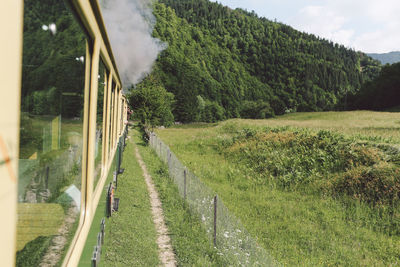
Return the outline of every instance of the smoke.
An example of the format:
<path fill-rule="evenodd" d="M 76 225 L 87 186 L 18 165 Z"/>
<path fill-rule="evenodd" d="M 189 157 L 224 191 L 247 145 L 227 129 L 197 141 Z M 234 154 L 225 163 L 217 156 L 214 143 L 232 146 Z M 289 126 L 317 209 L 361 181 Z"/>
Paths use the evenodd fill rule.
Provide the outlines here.
<path fill-rule="evenodd" d="M 156 20 L 152 12 L 152 0 L 102 0 L 101 4 L 103 16 L 117 65 L 124 87 L 127 88 L 138 83 L 147 75 L 151 72 L 154 63 L 159 53 L 166 48 L 166 44 L 157 39 L 152 37 L 152 33 Z"/>

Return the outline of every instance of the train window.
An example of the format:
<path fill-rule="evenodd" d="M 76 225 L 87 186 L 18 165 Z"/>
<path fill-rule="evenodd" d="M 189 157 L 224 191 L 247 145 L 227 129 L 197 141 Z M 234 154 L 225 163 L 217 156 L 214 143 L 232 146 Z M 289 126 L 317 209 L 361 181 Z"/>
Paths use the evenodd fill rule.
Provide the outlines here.
<path fill-rule="evenodd" d="M 99 62 L 98 85 L 97 108 L 96 124 L 95 157 L 95 161 L 94 180 L 93 188 L 96 188 L 97 183 L 101 177 L 102 171 L 102 160 L 103 148 L 102 144 L 103 136 L 103 131 L 104 103 L 105 103 L 104 99 L 107 86 L 107 70 L 101 58 Z"/>
<path fill-rule="evenodd" d="M 115 122 L 114 135 L 114 139 L 116 140 L 118 135 L 119 119 L 118 120 L 119 108 L 120 103 L 119 100 L 119 95 L 120 89 L 118 88 L 115 95 L 116 102 L 115 113 Z"/>
<path fill-rule="evenodd" d="M 63 1 L 51 0 L 36 1 L 32 0 L 24 0 L 24 31 L 21 102 L 20 148 L 19 163 L 17 244 L 16 262 L 18 266 L 29 262 L 29 266 L 51 266 L 60 265 L 78 226 L 81 206 L 81 176 L 83 141 L 83 123 L 86 45 L 86 36 L 72 13 L 65 5 Z"/>
<path fill-rule="evenodd" d="M 122 104 L 121 103 L 120 113 L 121 111 L 120 116 L 120 134 L 122 134 L 123 124 L 124 126 L 123 122 L 124 124 L 123 120 L 124 108 L 124 103 L 125 103 L 123 99 L 121 102 Z"/>
<path fill-rule="evenodd" d="M 116 82 L 112 81 L 112 86 L 110 100 L 111 104 L 110 105 L 110 109 L 109 128 L 109 145 L 108 143 L 109 151 L 110 155 L 109 156 L 110 158 L 113 148 L 112 143 L 113 145 L 113 140 L 114 116 L 114 103 L 115 87 L 115 83 Z"/>
<path fill-rule="evenodd" d="M 119 126 L 118 122 L 119 106 L 120 105 L 119 98 L 119 94 L 120 90 L 118 87 L 118 91 L 117 89 L 115 97 L 116 101 L 115 118 L 115 124 L 114 135 L 114 139 L 116 140 L 118 136 L 118 126 Z"/>

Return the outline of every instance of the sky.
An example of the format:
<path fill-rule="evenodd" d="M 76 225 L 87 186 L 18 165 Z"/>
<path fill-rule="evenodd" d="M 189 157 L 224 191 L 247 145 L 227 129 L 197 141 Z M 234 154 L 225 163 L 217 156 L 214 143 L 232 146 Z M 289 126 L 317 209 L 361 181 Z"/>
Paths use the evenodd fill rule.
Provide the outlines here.
<path fill-rule="evenodd" d="M 369 53 L 386 53 L 392 51 L 400 51 L 400 0 L 220 0 L 216 1 L 232 8 L 240 7 L 249 11 L 253 10 L 260 16 L 290 25 L 295 29 L 306 32 L 311 33 L 354 49 Z"/>

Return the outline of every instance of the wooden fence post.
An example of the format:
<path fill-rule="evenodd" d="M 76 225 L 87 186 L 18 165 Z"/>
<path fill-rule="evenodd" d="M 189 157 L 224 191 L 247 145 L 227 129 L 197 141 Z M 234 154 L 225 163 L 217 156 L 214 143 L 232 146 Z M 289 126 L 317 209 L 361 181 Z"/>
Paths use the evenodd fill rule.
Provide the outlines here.
<path fill-rule="evenodd" d="M 214 231 L 213 235 L 214 247 L 218 246 L 217 245 L 217 239 L 216 241 L 217 237 L 217 197 L 218 199 L 217 194 L 214 198 Z"/>
<path fill-rule="evenodd" d="M 167 164 L 169 171 L 170 169 L 170 165 L 171 153 L 169 147 L 167 150 Z"/>
<path fill-rule="evenodd" d="M 187 194 L 186 184 L 187 180 L 186 182 L 187 176 L 187 172 L 185 168 L 184 170 L 184 200 L 186 200 Z"/>
<path fill-rule="evenodd" d="M 154 133 L 150 132 L 149 143 L 152 148 L 153 146 L 153 134 Z"/>

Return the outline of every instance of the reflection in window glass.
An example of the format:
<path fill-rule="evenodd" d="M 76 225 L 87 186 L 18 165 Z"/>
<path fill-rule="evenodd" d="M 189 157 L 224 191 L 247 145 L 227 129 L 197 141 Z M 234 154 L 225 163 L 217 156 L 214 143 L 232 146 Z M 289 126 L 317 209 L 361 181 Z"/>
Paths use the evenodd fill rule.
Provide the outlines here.
<path fill-rule="evenodd" d="M 117 105 L 117 109 L 118 108 L 116 112 L 116 138 L 118 138 L 119 134 L 119 125 L 120 127 L 119 121 L 120 123 L 119 119 L 119 115 L 121 103 L 119 98 L 120 94 L 120 90 L 119 88 L 116 96 L 117 102 L 118 107 Z"/>
<path fill-rule="evenodd" d="M 117 98 L 118 100 L 117 95 L 118 97 L 119 88 L 117 88 L 117 90 L 115 92 L 115 104 L 114 115 L 114 119 L 113 132 L 114 140 L 116 139 L 118 123 L 118 113 L 119 107 L 118 103 L 119 105 Z"/>
<path fill-rule="evenodd" d="M 79 219 L 81 196 L 81 169 L 82 163 L 84 88 L 86 44 L 85 36 L 70 10 L 66 8 L 63 1 L 49 0 L 25 0 L 22 89 L 21 102 L 20 149 L 19 164 L 17 246 L 17 266 L 23 265 L 29 262 L 30 266 L 54 266 L 60 263 L 76 230 Z"/>
<path fill-rule="evenodd" d="M 113 145 L 113 139 L 114 115 L 114 100 L 115 88 L 115 84 L 113 80 L 112 82 L 112 87 L 111 96 L 110 103 L 111 101 L 110 107 L 109 130 L 109 150 L 110 156 L 112 151 Z"/>
<path fill-rule="evenodd" d="M 123 126 L 124 125 L 123 122 L 124 124 L 123 119 L 124 104 L 124 100 L 122 100 L 122 104 L 120 110 L 120 133 L 118 134 L 122 134 Z"/>
<path fill-rule="evenodd" d="M 118 101 L 119 89 L 118 87 L 115 93 L 115 102 L 114 119 L 114 128 L 113 130 L 114 140 L 117 140 L 117 136 L 118 120 L 119 102 Z"/>
<path fill-rule="evenodd" d="M 99 64 L 98 87 L 97 111 L 96 126 L 95 154 L 95 163 L 94 180 L 94 184 L 93 188 L 95 189 L 98 182 L 101 176 L 102 166 L 102 154 L 103 150 L 102 146 L 103 134 L 103 120 L 104 94 L 107 83 L 107 79 L 106 68 L 103 62 L 100 60 Z"/>

